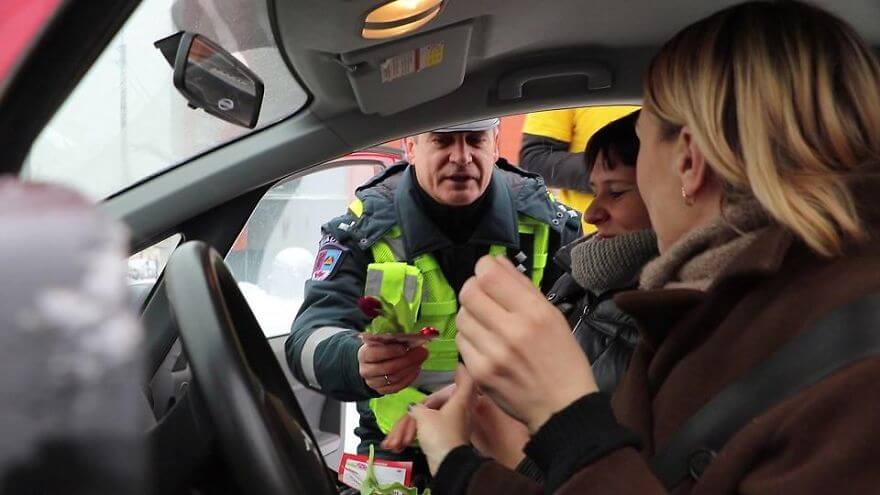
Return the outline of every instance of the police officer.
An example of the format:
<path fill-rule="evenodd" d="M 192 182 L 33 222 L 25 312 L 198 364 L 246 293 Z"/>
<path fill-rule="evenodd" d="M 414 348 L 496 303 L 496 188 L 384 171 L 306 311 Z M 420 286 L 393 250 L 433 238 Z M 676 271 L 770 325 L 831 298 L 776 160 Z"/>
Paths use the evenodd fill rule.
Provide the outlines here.
<path fill-rule="evenodd" d="M 409 163 L 396 164 L 358 189 L 347 213 L 323 225 L 321 243 L 311 279 L 306 284 L 306 294 L 285 347 L 293 375 L 305 385 L 341 401 L 357 401 L 361 420 L 356 432 L 362 441 L 357 451 L 364 454 L 371 444 L 377 447 L 377 457 L 415 461 L 416 475 L 428 473 L 422 456 L 414 447 L 398 454 L 378 450 L 379 443 L 411 403 L 452 382 L 458 358 L 454 340 L 458 290 L 472 274 L 477 259 L 488 253 L 508 256 L 536 286 L 549 289 L 560 274 L 547 255 L 581 235 L 579 215 L 553 199 L 539 176 L 525 172 L 499 158 L 498 119 L 489 119 L 424 133 L 404 140 Z M 365 290 L 370 263 L 405 263 L 418 269 L 424 279 L 416 328 L 432 326 L 440 332 L 439 338 L 423 346 L 410 346 L 401 342 L 366 342 L 358 335 L 370 322 L 357 305 Z"/>

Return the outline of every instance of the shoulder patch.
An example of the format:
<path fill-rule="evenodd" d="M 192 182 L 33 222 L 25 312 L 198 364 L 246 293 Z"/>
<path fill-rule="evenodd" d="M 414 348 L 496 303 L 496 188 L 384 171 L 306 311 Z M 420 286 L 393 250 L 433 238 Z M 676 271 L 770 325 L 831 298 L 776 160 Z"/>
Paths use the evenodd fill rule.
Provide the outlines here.
<path fill-rule="evenodd" d="M 312 273 L 312 280 L 319 281 L 326 280 L 332 276 L 340 264 L 342 259 L 347 253 L 348 249 L 336 242 L 326 242 L 322 239 L 321 245 L 316 257 Z"/>

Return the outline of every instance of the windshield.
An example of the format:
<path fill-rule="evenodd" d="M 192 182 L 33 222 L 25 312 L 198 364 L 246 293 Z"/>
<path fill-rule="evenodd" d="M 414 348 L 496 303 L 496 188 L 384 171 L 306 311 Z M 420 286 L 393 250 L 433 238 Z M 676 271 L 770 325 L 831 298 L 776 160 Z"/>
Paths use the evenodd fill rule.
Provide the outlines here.
<path fill-rule="evenodd" d="M 37 139 L 21 173 L 22 178 L 64 183 L 95 199 L 102 199 L 187 159 L 291 115 L 306 103 L 308 97 L 290 73 L 281 57 L 272 35 L 266 1 L 230 0 L 144 0 Z M 242 61 L 264 81 L 265 92 L 257 128 L 253 130 L 227 123 L 202 111 L 187 108 L 186 99 L 173 87 L 171 67 L 152 43 L 182 30 L 191 31 L 208 37 Z"/>

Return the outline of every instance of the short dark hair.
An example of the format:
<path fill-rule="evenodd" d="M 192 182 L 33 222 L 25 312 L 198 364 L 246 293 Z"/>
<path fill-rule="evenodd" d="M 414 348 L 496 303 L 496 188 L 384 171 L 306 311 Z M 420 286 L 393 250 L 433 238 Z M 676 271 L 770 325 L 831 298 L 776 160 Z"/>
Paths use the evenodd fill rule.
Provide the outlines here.
<path fill-rule="evenodd" d="M 637 110 L 627 115 L 609 123 L 594 133 L 588 141 L 584 154 L 584 158 L 587 168 L 591 171 L 598 157 L 602 155 L 605 159 L 606 164 L 609 169 L 613 169 L 617 162 L 626 166 L 635 167 L 637 159 L 639 146 L 639 141 L 634 128 L 641 110 Z"/>

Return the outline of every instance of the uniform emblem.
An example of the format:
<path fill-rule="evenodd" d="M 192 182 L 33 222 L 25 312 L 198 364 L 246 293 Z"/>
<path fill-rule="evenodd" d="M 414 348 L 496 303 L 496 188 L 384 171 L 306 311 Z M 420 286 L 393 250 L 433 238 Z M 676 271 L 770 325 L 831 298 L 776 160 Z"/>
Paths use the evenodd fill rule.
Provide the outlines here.
<path fill-rule="evenodd" d="M 339 265 L 345 253 L 345 248 L 336 244 L 328 243 L 322 245 L 318 253 L 313 267 L 312 280 L 320 281 L 325 280 L 331 276 Z"/>

